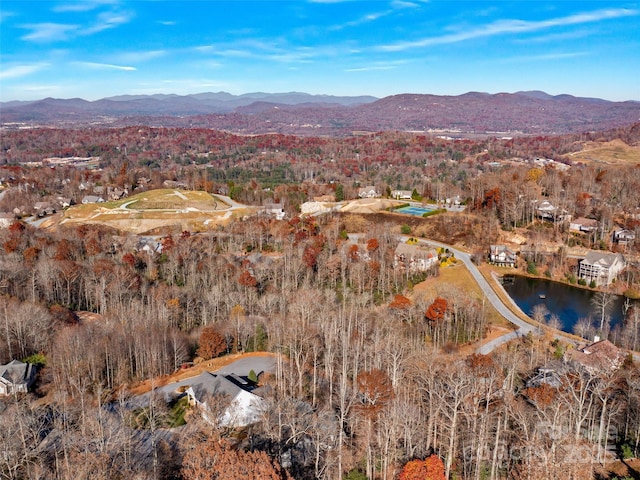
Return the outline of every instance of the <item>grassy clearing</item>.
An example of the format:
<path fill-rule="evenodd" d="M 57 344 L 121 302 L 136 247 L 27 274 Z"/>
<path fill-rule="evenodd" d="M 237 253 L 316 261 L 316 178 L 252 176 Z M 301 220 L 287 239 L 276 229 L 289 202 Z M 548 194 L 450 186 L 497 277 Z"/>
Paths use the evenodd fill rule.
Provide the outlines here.
<path fill-rule="evenodd" d="M 414 295 L 423 296 L 437 296 L 442 292 L 446 292 L 453 289 L 462 292 L 466 295 L 481 301 L 485 296 L 476 282 L 462 262 L 458 262 L 452 265 L 440 268 L 438 278 L 430 278 L 414 287 Z M 511 323 L 505 320 L 493 307 L 487 300 L 485 303 L 490 324 L 497 327 L 502 327 L 512 329 Z"/>
<path fill-rule="evenodd" d="M 634 146 L 630 146 L 619 140 L 615 140 L 610 142 L 589 142 L 585 144 L 582 151 L 569 154 L 565 156 L 573 162 L 596 163 L 601 163 L 619 165 L 627 165 L 640 164 L 640 147 Z"/>
<path fill-rule="evenodd" d="M 65 211 L 61 223 L 83 223 L 102 224 L 108 227 L 140 234 L 166 227 L 172 229 L 178 228 L 182 230 L 203 231 L 251 213 L 252 208 L 229 210 L 229 205 L 218 197 L 202 191 L 184 191 L 169 189 L 162 189 L 143 192 L 117 201 L 73 206 Z"/>

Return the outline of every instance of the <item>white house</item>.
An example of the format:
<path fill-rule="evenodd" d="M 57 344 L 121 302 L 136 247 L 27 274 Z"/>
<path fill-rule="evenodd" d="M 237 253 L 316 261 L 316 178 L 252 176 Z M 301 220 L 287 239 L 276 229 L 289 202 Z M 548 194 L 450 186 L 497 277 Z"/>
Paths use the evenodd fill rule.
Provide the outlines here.
<path fill-rule="evenodd" d="M 264 400 L 250 391 L 255 386 L 246 379 L 235 374 L 225 375 L 218 375 L 211 373 L 205 372 L 190 380 L 185 391 L 191 403 L 200 407 L 206 420 L 219 426 L 236 427 L 244 427 L 258 421 L 264 409 Z M 220 412 L 213 411 L 207 404 L 208 399 L 216 396 L 223 396 L 226 401 L 226 407 Z"/>
<path fill-rule="evenodd" d="M 614 243 L 621 245 L 629 245 L 635 241 L 636 235 L 633 230 L 623 229 L 618 229 L 613 232 L 613 239 Z"/>
<path fill-rule="evenodd" d="M 375 198 L 380 197 L 380 193 L 378 191 L 375 186 L 367 186 L 359 189 L 358 194 L 360 198 Z"/>
<path fill-rule="evenodd" d="M 274 216 L 278 220 L 283 220 L 286 216 L 283 203 L 268 203 L 263 206 L 263 213 L 270 216 Z"/>
<path fill-rule="evenodd" d="M 592 232 L 596 230 L 598 226 L 598 220 L 581 217 L 570 221 L 569 228 L 570 232 L 583 233 L 587 233 Z"/>
<path fill-rule="evenodd" d="M 391 197 L 397 199 L 411 199 L 412 197 L 412 191 L 408 190 L 392 190 L 391 193 Z"/>
<path fill-rule="evenodd" d="M 570 216 L 566 210 L 560 209 L 547 200 L 543 200 L 536 208 L 536 213 L 538 217 L 547 220 L 554 222 L 557 221 L 562 221 L 570 219 Z"/>
<path fill-rule="evenodd" d="M 622 254 L 616 253 L 607 253 L 596 251 L 590 251 L 585 258 L 580 261 L 579 266 L 578 277 L 585 280 L 589 283 L 594 280 L 596 285 L 607 285 L 617 278 L 617 275 L 626 267 L 626 263 Z"/>
<path fill-rule="evenodd" d="M 35 378 L 35 367 L 31 364 L 20 362 L 22 361 L 14 360 L 7 364 L 0 366 L 0 395 L 9 395 L 15 393 L 26 393 L 33 382 Z"/>
<path fill-rule="evenodd" d="M 511 250 L 506 246 L 502 245 L 490 245 L 490 262 L 499 266 L 514 267 L 516 262 L 516 253 Z"/>
<path fill-rule="evenodd" d="M 9 228 L 14 221 L 15 217 L 15 215 L 11 213 L 5 212 L 0 212 L 0 228 Z"/>
<path fill-rule="evenodd" d="M 411 245 L 400 241 L 396 247 L 394 259 L 394 266 L 403 268 L 410 272 L 426 271 L 439 264 L 438 254 L 436 250 L 432 248 L 428 248 L 417 245 Z"/>
<path fill-rule="evenodd" d="M 244 427 L 258 421 L 263 413 L 264 405 L 264 399 L 252 392 L 259 391 L 257 385 L 249 379 L 250 375 L 244 376 L 233 374 L 219 374 L 204 372 L 199 375 L 159 387 L 150 392 L 133 398 L 128 405 L 133 409 L 143 407 L 149 404 L 152 398 L 161 399 L 168 403 L 186 395 L 191 405 L 200 408 L 204 419 L 215 426 L 238 427 Z"/>

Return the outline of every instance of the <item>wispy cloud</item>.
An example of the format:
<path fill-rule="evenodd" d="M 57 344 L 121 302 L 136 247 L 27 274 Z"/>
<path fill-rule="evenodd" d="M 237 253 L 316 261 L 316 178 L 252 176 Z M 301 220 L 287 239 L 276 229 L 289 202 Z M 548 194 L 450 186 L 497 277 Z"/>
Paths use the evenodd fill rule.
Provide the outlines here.
<path fill-rule="evenodd" d="M 529 55 L 506 58 L 499 60 L 499 63 L 533 62 L 538 61 L 545 61 L 563 60 L 573 58 L 588 56 L 590 52 L 567 52 L 563 53 L 554 53 L 534 55 Z"/>
<path fill-rule="evenodd" d="M 20 38 L 23 40 L 44 43 L 49 42 L 66 40 L 79 30 L 79 25 L 56 23 L 40 23 L 38 24 L 31 24 L 21 25 L 22 28 L 31 31 Z"/>
<path fill-rule="evenodd" d="M 398 0 L 394 0 L 391 4 L 393 8 L 401 9 L 402 8 L 415 8 L 420 6 L 421 1 L 416 1 Z"/>
<path fill-rule="evenodd" d="M 345 69 L 345 72 L 362 72 L 377 71 L 392 70 L 398 67 L 394 65 L 379 65 L 377 66 L 371 66 L 352 68 Z"/>
<path fill-rule="evenodd" d="M 177 22 L 173 21 L 158 21 L 159 24 L 165 26 L 173 26 L 177 24 Z"/>
<path fill-rule="evenodd" d="M 133 15 L 128 12 L 111 11 L 99 14 L 95 24 L 83 31 L 83 35 L 89 35 L 117 27 L 120 25 L 128 23 L 131 19 Z"/>
<path fill-rule="evenodd" d="M 87 1 L 74 2 L 66 3 L 54 6 L 52 9 L 55 12 L 61 13 L 68 12 L 86 12 L 94 10 L 102 6 L 106 5 L 110 5 L 120 3 L 115 0 L 85 0 Z"/>
<path fill-rule="evenodd" d="M 6 20 L 7 19 L 14 16 L 15 14 L 12 12 L 4 11 L 0 11 L 0 24 Z"/>
<path fill-rule="evenodd" d="M 329 27 L 329 30 L 341 30 L 347 28 L 355 27 L 373 22 L 388 15 L 392 14 L 395 10 L 388 10 L 384 11 L 371 13 L 364 15 L 357 19 L 345 22 L 341 24 L 334 25 Z"/>
<path fill-rule="evenodd" d="M 532 37 L 513 40 L 518 43 L 525 43 L 529 44 L 534 43 L 553 43 L 562 42 L 568 40 L 573 40 L 586 37 L 592 34 L 593 30 L 586 28 L 565 32 L 544 34 Z"/>
<path fill-rule="evenodd" d="M 130 21 L 133 17 L 133 13 L 114 10 L 99 13 L 92 24 L 87 25 L 49 22 L 21 25 L 22 28 L 30 32 L 21 37 L 22 40 L 41 43 L 49 43 L 69 40 L 81 36 L 92 35 L 99 32 L 117 27 Z"/>
<path fill-rule="evenodd" d="M 461 42 L 478 38 L 520 33 L 534 32 L 552 28 L 597 22 L 609 19 L 639 15 L 640 11 L 631 9 L 605 9 L 591 12 L 575 14 L 564 17 L 538 21 L 529 21 L 513 19 L 501 20 L 474 28 L 450 34 L 432 37 L 428 37 L 413 41 L 383 45 L 377 48 L 383 51 L 401 51 L 409 49 Z"/>
<path fill-rule="evenodd" d="M 132 64 L 149 61 L 155 59 L 168 55 L 168 50 L 151 50 L 149 51 L 136 51 L 126 52 L 120 53 L 114 56 L 116 58 L 118 63 Z"/>
<path fill-rule="evenodd" d="M 0 79 L 8 79 L 19 78 L 24 77 L 37 72 L 47 67 L 49 65 L 45 63 L 41 63 L 37 64 L 17 65 L 4 68 L 0 71 Z"/>
<path fill-rule="evenodd" d="M 137 69 L 131 66 L 123 66 L 110 64 L 91 62 L 73 62 L 73 64 L 79 66 L 94 69 L 102 69 L 126 71 L 136 71 Z"/>
<path fill-rule="evenodd" d="M 358 72 L 381 71 L 392 70 L 397 68 L 402 65 L 408 62 L 404 60 L 396 60 L 398 61 L 384 62 L 375 62 L 372 64 L 359 67 L 353 67 L 345 69 L 345 72 Z"/>

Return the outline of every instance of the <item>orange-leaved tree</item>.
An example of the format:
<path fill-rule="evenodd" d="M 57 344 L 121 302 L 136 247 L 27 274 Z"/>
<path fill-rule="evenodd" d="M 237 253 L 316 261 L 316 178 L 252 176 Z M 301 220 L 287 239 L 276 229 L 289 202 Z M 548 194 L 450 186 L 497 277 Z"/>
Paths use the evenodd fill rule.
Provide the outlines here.
<path fill-rule="evenodd" d="M 205 327 L 202 331 L 199 338 L 199 344 L 196 354 L 204 360 L 208 360 L 216 357 L 224 353 L 227 348 L 226 338 L 213 327 Z"/>
<path fill-rule="evenodd" d="M 448 307 L 447 301 L 443 298 L 437 297 L 429 307 L 425 313 L 425 317 L 430 324 L 435 324 L 442 320 L 444 317 Z"/>
<path fill-rule="evenodd" d="M 395 294 L 394 298 L 390 304 L 389 303 L 389 308 L 396 309 L 407 309 L 411 307 L 412 303 L 410 299 L 400 294 Z"/>
<path fill-rule="evenodd" d="M 424 460 L 413 460 L 404 465 L 399 477 L 399 480 L 446 480 L 445 474 L 445 470 L 443 462 L 437 455 L 434 454 Z"/>

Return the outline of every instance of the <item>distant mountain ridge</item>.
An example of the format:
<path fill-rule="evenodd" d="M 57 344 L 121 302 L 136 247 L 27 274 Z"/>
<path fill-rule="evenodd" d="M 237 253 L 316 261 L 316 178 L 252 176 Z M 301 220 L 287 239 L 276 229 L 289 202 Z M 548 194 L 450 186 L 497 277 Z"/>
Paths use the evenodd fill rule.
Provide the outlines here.
<path fill-rule="evenodd" d="M 141 95 L 124 95 L 95 100 L 47 98 L 39 101 L 0 103 L 0 123 L 74 127 L 106 125 L 110 126 L 141 125 L 176 127 L 195 127 L 221 129 L 243 134 L 278 133 L 310 135 L 344 135 L 356 131 L 408 130 L 413 131 L 443 130 L 472 133 L 505 132 L 528 134 L 560 134 L 609 129 L 640 121 L 640 102 L 614 102 L 593 98 L 582 98 L 564 94 L 553 96 L 541 91 L 522 91 L 514 93 L 497 93 L 471 92 L 456 96 L 445 96 L 425 94 L 400 94 L 379 99 L 369 96 L 350 96 L 314 95 L 299 92 L 275 93 L 256 92 L 235 96 L 226 92 L 208 92 L 182 96 L 171 94 Z"/>

